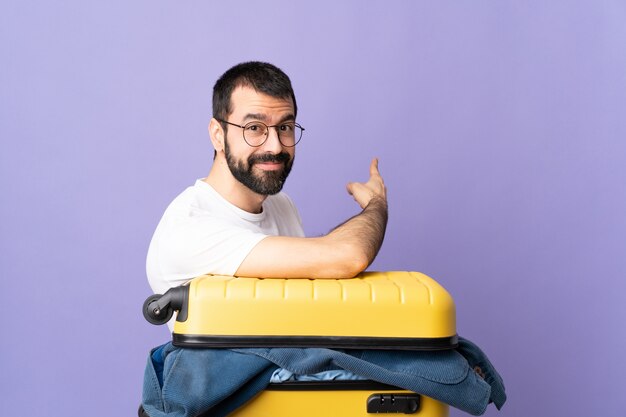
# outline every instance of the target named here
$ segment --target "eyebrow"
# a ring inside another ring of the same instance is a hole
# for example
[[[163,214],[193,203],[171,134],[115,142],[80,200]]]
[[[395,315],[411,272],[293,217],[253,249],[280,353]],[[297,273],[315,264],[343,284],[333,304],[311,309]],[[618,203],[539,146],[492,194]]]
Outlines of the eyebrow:
[[[253,113],[248,113],[250,114],[246,114],[242,121],[243,124],[250,120],[259,120],[263,122],[267,122],[268,117],[264,114],[258,113],[251,114]],[[285,115],[278,121],[277,125],[283,123],[287,121],[295,121],[295,117],[293,114],[289,113]]]

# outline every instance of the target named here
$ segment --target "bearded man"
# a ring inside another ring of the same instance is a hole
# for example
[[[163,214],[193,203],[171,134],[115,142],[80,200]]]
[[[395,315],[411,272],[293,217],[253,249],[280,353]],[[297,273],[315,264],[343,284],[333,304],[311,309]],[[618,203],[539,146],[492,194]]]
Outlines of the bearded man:
[[[213,115],[208,128],[215,152],[213,164],[207,177],[199,180],[180,194],[168,207],[153,236],[147,256],[147,274],[152,289],[157,293],[162,293],[197,276],[207,274],[269,278],[350,278],[365,270],[374,259],[383,241],[387,220],[386,190],[375,159],[371,163],[369,180],[364,183],[348,183],[347,190],[361,207],[361,212],[322,237],[304,238],[300,217],[291,199],[281,190],[294,161],[296,147],[305,129],[296,122],[297,105],[291,82],[285,73],[271,64],[259,62],[246,62],[235,66],[224,73],[213,88]]]

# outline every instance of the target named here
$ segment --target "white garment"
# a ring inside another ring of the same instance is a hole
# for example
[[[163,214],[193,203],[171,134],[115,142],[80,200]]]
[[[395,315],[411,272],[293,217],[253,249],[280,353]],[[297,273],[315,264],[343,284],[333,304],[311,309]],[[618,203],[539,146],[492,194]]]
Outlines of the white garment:
[[[187,188],[169,205],[156,229],[149,247],[146,266],[149,283],[155,293],[162,294],[170,288],[182,284],[199,275],[208,274],[234,275],[245,258],[258,243],[267,236],[274,235],[304,237],[301,220],[296,208],[288,196],[282,192],[264,199],[262,212],[258,214],[249,213],[231,204],[204,181],[198,179],[194,186]]]

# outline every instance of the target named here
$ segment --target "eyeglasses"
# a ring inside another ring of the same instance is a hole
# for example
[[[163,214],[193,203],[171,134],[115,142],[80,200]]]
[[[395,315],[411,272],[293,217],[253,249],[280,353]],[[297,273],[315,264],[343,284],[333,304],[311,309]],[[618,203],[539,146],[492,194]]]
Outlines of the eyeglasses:
[[[269,128],[275,128],[280,142],[284,147],[294,147],[300,140],[305,129],[297,123],[293,122],[286,122],[276,125],[269,126],[264,123],[257,121],[250,122],[244,125],[240,125],[216,118],[220,122],[237,127],[242,128],[244,141],[251,147],[258,147],[263,145],[267,140],[269,136]]]

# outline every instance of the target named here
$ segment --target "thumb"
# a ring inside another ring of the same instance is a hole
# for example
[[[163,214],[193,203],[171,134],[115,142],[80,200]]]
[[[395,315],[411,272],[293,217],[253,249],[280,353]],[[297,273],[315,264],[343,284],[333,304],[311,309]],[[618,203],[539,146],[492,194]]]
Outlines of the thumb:
[[[347,192],[351,195],[353,195],[353,184],[355,183],[349,182],[346,186],[346,188]]]

